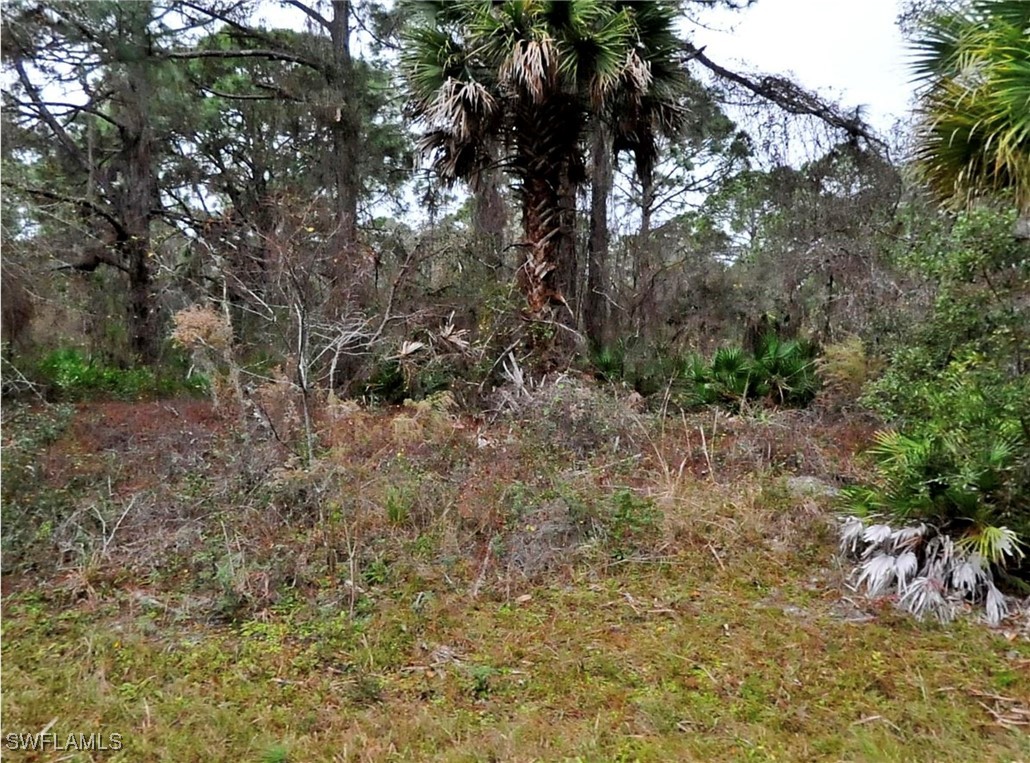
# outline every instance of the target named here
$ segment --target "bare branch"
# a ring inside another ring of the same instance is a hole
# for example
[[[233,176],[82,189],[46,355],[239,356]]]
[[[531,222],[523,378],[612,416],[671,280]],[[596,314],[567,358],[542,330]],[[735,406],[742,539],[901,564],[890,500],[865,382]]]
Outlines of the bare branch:
[[[284,5],[296,8],[320,25],[326,29],[330,29],[330,22],[323,16],[312,8],[298,0],[281,0]]]
[[[696,60],[719,77],[728,80],[773,103],[791,114],[816,117],[832,127],[845,131],[851,138],[862,138],[873,144],[886,148],[887,144],[872,131],[860,118],[843,114],[835,107],[786,78],[767,74],[757,79],[727,69],[714,62],[704,54],[704,50],[687,43],[686,48],[690,60]]]
[[[28,76],[22,61],[18,60],[14,65],[20,81],[38,111],[40,116],[69,155],[85,169],[89,169],[87,161],[80,149],[65,129],[47,107],[35,85]]]
[[[116,259],[103,252],[95,251],[89,254],[85,259],[75,263],[63,263],[52,268],[53,271],[74,270],[81,272],[93,272],[101,265],[103,265],[114,268],[128,274],[130,273],[130,269]]]
[[[129,234],[123,223],[113,214],[98,203],[85,198],[70,196],[42,189],[22,186],[7,182],[2,182],[3,185],[12,189],[38,197],[71,204],[78,206],[86,212],[95,214],[108,222],[114,229],[119,238],[128,238]]]
[[[15,99],[15,103],[20,106],[33,106],[41,117],[45,116],[41,113],[44,108],[48,109],[54,107],[67,109],[67,111],[60,116],[74,116],[80,113],[87,113],[102,119],[120,129],[125,129],[125,125],[108,115],[94,108],[89,104],[82,105],[71,103],[47,101],[34,101],[29,102],[21,100]]]

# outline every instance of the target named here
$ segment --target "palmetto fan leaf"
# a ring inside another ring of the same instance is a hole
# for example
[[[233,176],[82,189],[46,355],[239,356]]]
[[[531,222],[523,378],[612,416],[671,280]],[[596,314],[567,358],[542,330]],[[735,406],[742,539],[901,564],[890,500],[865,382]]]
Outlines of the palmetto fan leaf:
[[[894,595],[897,606],[921,618],[930,615],[946,622],[954,617],[962,600],[983,604],[987,621],[996,625],[1008,612],[1008,601],[995,585],[992,561],[996,565],[1016,555],[1018,547],[1014,538],[1005,528],[986,528],[976,536],[968,536],[957,544],[939,529],[922,524],[895,529],[885,524],[869,524],[870,520],[849,515],[840,526],[840,551],[856,561],[855,576],[857,587],[864,587],[871,596]],[[991,558],[984,555],[991,543],[1002,544],[1006,550]]]
[[[922,100],[922,120],[917,157],[928,184],[941,198],[962,201],[986,193],[1011,189],[1023,211],[1030,210],[1030,4],[1023,0],[976,0],[963,12],[940,15],[929,24],[915,46],[914,72],[925,85]]]

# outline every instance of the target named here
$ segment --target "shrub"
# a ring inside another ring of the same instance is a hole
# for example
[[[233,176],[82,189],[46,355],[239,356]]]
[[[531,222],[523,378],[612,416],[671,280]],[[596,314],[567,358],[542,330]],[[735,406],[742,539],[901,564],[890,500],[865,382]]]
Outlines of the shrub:
[[[757,353],[750,365],[750,373],[756,398],[770,398],[779,405],[801,407],[807,405],[815,396],[819,383],[816,371],[816,348],[813,344],[800,340],[783,340],[772,334],[768,334],[760,341]]]
[[[207,379],[200,375],[187,376],[184,372],[167,369],[157,371],[146,367],[126,369],[108,366],[86,357],[79,349],[63,348],[52,352],[40,361],[33,375],[41,383],[53,394],[63,399],[75,399],[99,395],[107,395],[119,398],[132,399],[151,396],[165,396],[177,394],[203,394],[207,388]]]
[[[700,356],[693,354],[682,359],[675,389],[675,401],[685,407],[721,404],[735,409],[750,401],[763,401],[777,406],[803,407],[813,400],[819,384],[815,363],[816,350],[813,344],[799,340],[783,340],[773,335],[767,335],[759,341],[756,353],[752,355],[739,347],[724,347],[716,351],[709,363]]]
[[[602,381],[615,382],[623,380],[626,374],[626,348],[624,343],[620,342],[613,345],[599,348],[593,351],[590,359],[597,378]]]
[[[1026,506],[1030,488],[1030,442],[1026,435],[1030,414],[1030,378],[1009,379],[982,356],[972,355],[952,362],[935,380],[912,380],[904,393],[896,386],[901,381],[892,375],[886,381],[894,395],[903,395],[905,416],[898,418],[904,429],[881,431],[869,453],[876,462],[878,477],[875,484],[847,491],[848,508],[864,516],[885,512],[903,519],[923,519],[937,522],[946,531],[970,538],[999,527],[1011,528],[1022,538],[1030,537],[1030,507]]]
[[[418,401],[455,388],[461,382],[471,384],[477,378],[477,370],[468,366],[464,357],[457,353],[438,353],[423,349],[426,345],[420,342],[404,342],[399,354],[374,360],[368,378],[361,387],[362,394],[377,402],[393,405],[403,404],[407,400]]]
[[[894,428],[880,433],[871,451],[878,473],[872,483],[845,491],[844,507],[862,517],[882,515],[909,521],[929,521],[942,533],[981,551],[981,557],[997,568],[1019,556],[1000,553],[996,539],[1011,538],[1013,543],[1030,539],[1030,382],[1024,358],[1030,337],[1030,247],[1011,236],[1012,215],[981,208],[960,216],[949,230],[934,229],[915,240],[900,262],[930,281],[935,290],[933,310],[925,320],[914,326],[893,351],[885,374],[870,385],[862,399]]]
[[[841,534],[841,551],[859,561],[857,580],[872,595],[893,595],[901,608],[919,617],[931,615],[945,623],[952,619],[963,600],[983,605],[988,622],[996,624],[1008,614],[1008,602],[995,583],[991,565],[1022,557],[1023,553],[1011,531],[997,528],[974,539],[965,539],[955,543],[950,536],[924,523],[895,528],[885,523],[864,521],[857,517],[851,517],[844,522]]]
[[[825,346],[816,364],[822,384],[820,399],[833,409],[843,409],[857,403],[865,387],[882,371],[883,365],[882,360],[869,354],[861,338],[857,336],[851,336],[841,341]]]

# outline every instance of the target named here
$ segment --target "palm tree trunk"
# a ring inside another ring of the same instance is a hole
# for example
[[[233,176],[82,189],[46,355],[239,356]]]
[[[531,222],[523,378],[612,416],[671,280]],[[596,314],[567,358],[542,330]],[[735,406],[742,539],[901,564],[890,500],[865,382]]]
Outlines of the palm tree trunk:
[[[526,258],[518,273],[519,284],[527,299],[526,316],[532,320],[561,321],[566,324],[575,323],[574,302],[577,272],[575,229],[577,178],[573,171],[572,159],[575,155],[569,144],[571,131],[567,129],[568,119],[579,117],[568,102],[556,102],[525,111],[515,132],[520,138],[515,165],[520,181],[520,200],[522,205]]]

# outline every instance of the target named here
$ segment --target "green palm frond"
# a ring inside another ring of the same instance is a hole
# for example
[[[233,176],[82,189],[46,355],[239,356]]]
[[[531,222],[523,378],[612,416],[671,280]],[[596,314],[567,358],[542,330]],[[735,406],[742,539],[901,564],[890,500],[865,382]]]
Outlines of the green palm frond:
[[[1016,533],[1009,528],[989,525],[974,528],[957,542],[958,547],[968,552],[973,552],[985,559],[995,564],[1002,565],[1008,561],[1013,561],[1024,558],[1023,543]]]
[[[933,18],[914,48],[913,71],[924,86],[917,158],[929,186],[943,199],[966,201],[981,194],[1012,190],[1020,207],[1030,210],[1030,9],[1030,3],[1011,0],[979,0],[966,11]]]

